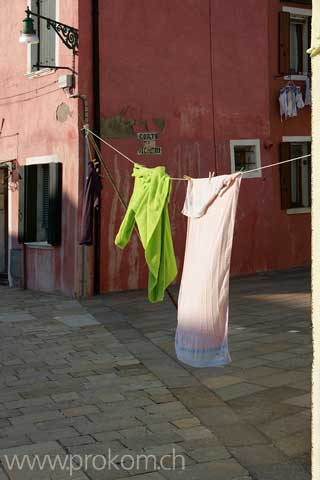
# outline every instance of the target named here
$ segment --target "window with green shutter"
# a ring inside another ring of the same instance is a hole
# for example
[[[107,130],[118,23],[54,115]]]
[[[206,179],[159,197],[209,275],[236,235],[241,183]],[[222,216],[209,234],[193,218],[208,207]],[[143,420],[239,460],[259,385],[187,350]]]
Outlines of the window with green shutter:
[[[34,25],[39,37],[40,43],[38,44],[31,45],[31,71],[35,71],[52,66],[56,65],[56,35],[53,29],[48,29],[46,20],[35,18],[34,21]],[[46,17],[56,19],[56,0],[31,0],[31,11],[38,13]]]
[[[62,163],[51,163],[47,164],[30,165],[20,167],[19,176],[19,233],[18,238],[20,243],[30,243],[34,242],[47,243],[51,245],[60,245],[61,241],[62,185]]]

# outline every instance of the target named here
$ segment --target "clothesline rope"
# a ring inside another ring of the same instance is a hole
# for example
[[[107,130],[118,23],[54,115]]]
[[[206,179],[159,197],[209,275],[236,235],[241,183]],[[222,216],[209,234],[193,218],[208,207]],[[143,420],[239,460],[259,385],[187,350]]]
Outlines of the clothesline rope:
[[[133,164],[137,163],[131,159],[124,154],[102,138],[100,137],[89,129],[88,127],[84,127],[84,130],[97,138],[112,149],[120,155],[126,159]]]
[[[303,156],[297,157],[279,162],[261,167],[243,172],[241,173],[244,174],[254,172],[260,170],[282,164],[302,159],[309,157],[311,157],[311,154],[308,154]]]
[[[306,158],[311,157],[311,154],[306,154],[308,155],[305,155],[293,158],[272,164],[245,171],[240,173],[243,175],[258,171],[275,166],[286,163],[295,161]],[[85,125],[84,130],[97,138],[116,152],[123,157],[133,164],[137,163],[131,159],[124,154],[113,146],[113,145],[109,143],[90,130],[87,126],[86,127]],[[189,177],[183,178],[179,178],[171,177],[172,180],[181,181],[187,181],[191,178]]]

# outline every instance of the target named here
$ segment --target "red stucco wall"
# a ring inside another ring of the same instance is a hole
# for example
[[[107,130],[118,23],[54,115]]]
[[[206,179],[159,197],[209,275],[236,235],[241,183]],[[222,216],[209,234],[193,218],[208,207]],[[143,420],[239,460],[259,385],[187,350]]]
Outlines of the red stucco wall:
[[[283,135],[310,135],[310,110],[308,106],[296,119],[280,123],[277,94],[284,81],[273,79],[278,72],[278,10],[284,5],[277,0],[260,0],[258,9],[256,0],[204,1],[184,0],[182,9],[179,0],[139,0],[112,0],[101,3],[101,106],[103,118],[112,117],[125,110],[125,118],[135,118],[135,131],[145,131],[145,119],[151,132],[159,130],[151,119],[162,116],[166,124],[158,142],[164,150],[161,157],[137,157],[139,142],[134,138],[111,139],[113,144],[132,158],[148,166],[165,165],[172,176],[205,176],[213,169],[217,174],[230,173],[230,139],[260,139],[262,165],[279,161],[278,145]],[[310,260],[310,215],[289,215],[280,210],[279,169],[264,170],[262,178],[243,180],[240,194],[235,233],[232,263],[232,274],[245,274],[257,271],[279,269],[308,264]],[[147,271],[143,254],[135,235],[124,252],[114,247],[114,239],[123,215],[123,210],[106,180],[102,205],[101,262],[101,286],[103,292],[146,286]],[[186,227],[186,219],[181,214],[186,188],[185,182],[174,182],[170,207],[171,222],[178,265],[181,273],[183,261]],[[122,193],[128,200],[132,190],[131,165],[105,147],[103,153],[112,170]],[[264,141],[275,144],[270,150],[264,147]],[[211,8],[211,27],[209,16]]]

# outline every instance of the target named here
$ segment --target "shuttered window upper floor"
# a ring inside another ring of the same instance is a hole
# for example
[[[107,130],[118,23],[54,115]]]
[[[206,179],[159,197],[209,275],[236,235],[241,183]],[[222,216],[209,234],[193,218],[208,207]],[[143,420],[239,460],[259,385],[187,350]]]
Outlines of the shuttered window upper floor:
[[[34,26],[40,40],[39,44],[30,45],[30,53],[28,69],[29,73],[49,68],[56,65],[56,34],[52,28],[48,29],[47,27],[47,23],[44,19],[34,18]],[[31,11],[48,18],[56,19],[57,5],[57,0],[31,0]]]
[[[279,14],[279,73],[285,75],[304,75],[310,72],[311,68],[310,59],[307,51],[311,43],[311,21],[312,9],[283,6],[282,10]]]

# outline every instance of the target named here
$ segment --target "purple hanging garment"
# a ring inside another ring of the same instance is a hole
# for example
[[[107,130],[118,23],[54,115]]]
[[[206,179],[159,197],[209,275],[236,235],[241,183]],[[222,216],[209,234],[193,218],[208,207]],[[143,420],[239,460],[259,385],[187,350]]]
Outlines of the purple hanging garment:
[[[81,233],[80,245],[85,245],[89,246],[93,244],[93,223],[94,211],[99,208],[99,198],[101,190],[102,190],[101,179],[94,166],[93,162],[89,162],[88,167],[88,174],[85,187],[82,212]]]

